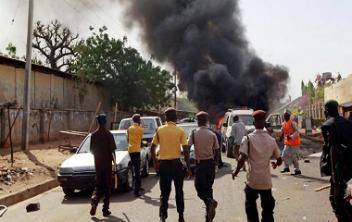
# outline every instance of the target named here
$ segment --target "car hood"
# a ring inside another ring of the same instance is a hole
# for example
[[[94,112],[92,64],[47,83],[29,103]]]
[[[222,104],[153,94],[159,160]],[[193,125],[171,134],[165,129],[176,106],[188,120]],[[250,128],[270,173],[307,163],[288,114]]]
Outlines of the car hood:
[[[95,171],[94,156],[90,153],[79,153],[72,156],[63,162],[60,167],[60,170],[65,169],[69,169],[74,172],[91,171]],[[127,151],[117,151],[115,152],[116,156],[116,162],[118,165],[122,165],[127,167],[130,160],[130,158]]]
[[[153,138],[154,134],[152,133],[148,133],[150,134],[143,134],[143,139],[148,139]]]

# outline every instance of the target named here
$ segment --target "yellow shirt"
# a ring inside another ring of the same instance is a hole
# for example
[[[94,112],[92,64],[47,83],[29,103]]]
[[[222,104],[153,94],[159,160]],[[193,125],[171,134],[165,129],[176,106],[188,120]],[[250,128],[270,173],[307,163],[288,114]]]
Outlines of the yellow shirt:
[[[141,146],[143,135],[143,128],[139,125],[135,123],[133,125],[129,127],[127,131],[128,141],[128,152],[131,153],[140,152],[141,150]]]
[[[152,143],[152,144],[156,145],[160,144],[159,151],[159,159],[162,160],[169,160],[176,159],[180,158],[181,154],[181,146],[186,145],[187,145],[187,142],[186,135],[183,129],[179,127],[173,122],[167,122],[167,124],[160,127],[158,129],[153,138]]]

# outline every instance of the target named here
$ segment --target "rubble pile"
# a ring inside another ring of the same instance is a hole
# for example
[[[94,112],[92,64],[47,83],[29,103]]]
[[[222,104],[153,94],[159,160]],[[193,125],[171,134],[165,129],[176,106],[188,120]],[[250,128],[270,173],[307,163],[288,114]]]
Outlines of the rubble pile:
[[[0,184],[4,184],[9,186],[15,183],[16,181],[21,180],[29,179],[29,177],[33,176],[33,171],[35,170],[32,170],[26,167],[18,167],[12,168],[0,167]]]

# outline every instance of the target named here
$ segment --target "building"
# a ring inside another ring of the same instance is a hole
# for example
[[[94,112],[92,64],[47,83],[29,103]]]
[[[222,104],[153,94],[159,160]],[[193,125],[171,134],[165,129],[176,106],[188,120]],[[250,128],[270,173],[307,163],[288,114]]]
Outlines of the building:
[[[352,74],[346,78],[328,87],[326,87],[324,93],[325,101],[332,100],[332,99],[337,101],[340,105],[340,110],[342,115],[348,119],[352,112]]]

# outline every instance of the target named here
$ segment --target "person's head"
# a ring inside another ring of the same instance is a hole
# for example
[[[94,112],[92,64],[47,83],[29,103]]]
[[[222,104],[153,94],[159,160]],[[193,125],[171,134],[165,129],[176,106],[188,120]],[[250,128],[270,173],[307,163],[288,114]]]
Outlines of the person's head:
[[[236,114],[233,118],[233,122],[235,122],[239,121],[239,118]]]
[[[132,117],[133,124],[134,123],[141,124],[141,118],[140,114],[134,114]]]
[[[289,110],[285,110],[284,115],[284,119],[286,122],[290,120],[291,116],[291,112]]]
[[[337,101],[335,100],[328,100],[330,101],[326,102],[325,106],[324,109],[325,107],[324,113],[326,117],[326,118],[331,117],[335,117],[339,115],[338,109],[339,105]]]
[[[107,120],[107,119],[105,114],[98,114],[100,115],[96,116],[97,123],[99,124],[99,127],[105,128]]]
[[[266,121],[265,122],[266,118],[266,112],[262,110],[258,110],[253,113],[254,123],[254,125],[256,129],[264,129]]]
[[[208,122],[208,115],[209,117],[208,113],[204,112],[205,111],[201,111],[196,114],[196,115],[198,126],[206,126]]]
[[[166,109],[164,113],[165,113],[166,119],[166,121],[177,122],[177,114],[176,109],[175,109],[171,107],[167,109]]]

